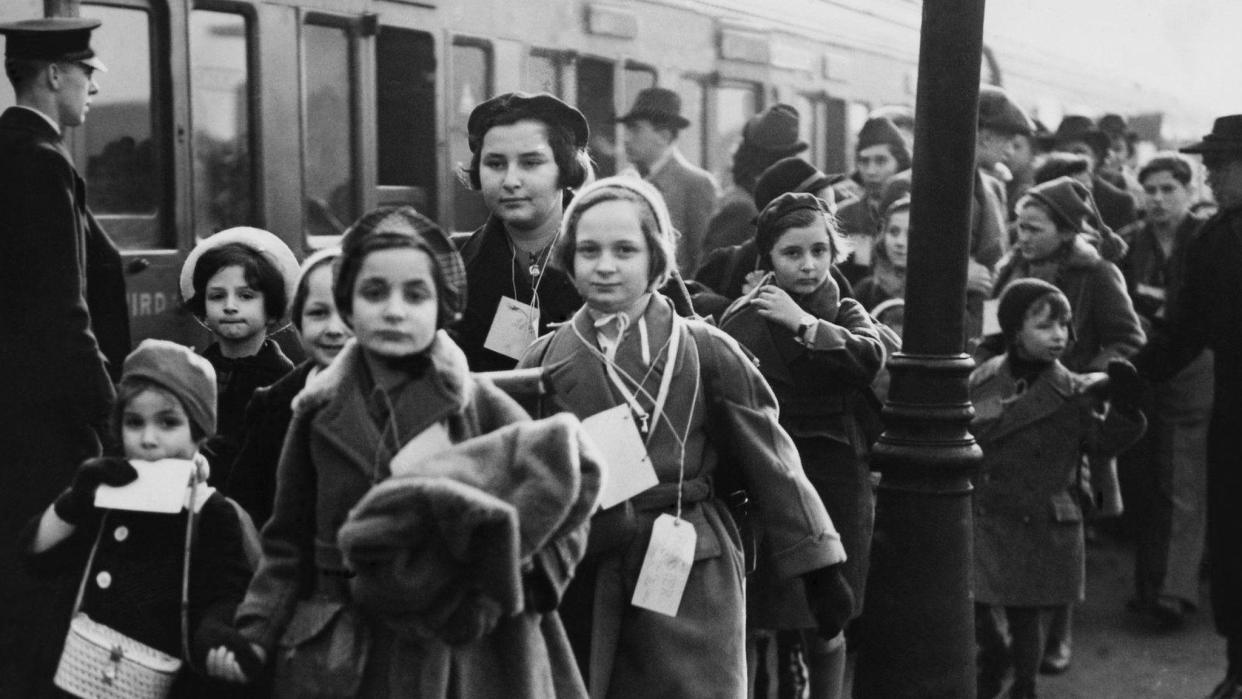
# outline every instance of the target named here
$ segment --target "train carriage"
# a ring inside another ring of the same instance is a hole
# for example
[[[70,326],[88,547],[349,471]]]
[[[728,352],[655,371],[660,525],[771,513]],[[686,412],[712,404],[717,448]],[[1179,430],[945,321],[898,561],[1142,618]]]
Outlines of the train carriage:
[[[624,112],[640,89],[658,84],[679,91],[690,126],[679,138],[683,154],[728,182],[729,155],[747,118],[774,101],[790,102],[803,113],[802,138],[812,145],[804,156],[831,173],[851,168],[853,135],[875,105],[913,103],[920,8],[913,0],[790,0],[782,5],[731,0],[534,1],[442,0],[6,0],[0,21],[76,12],[103,20],[93,43],[108,67],[86,123],[68,137],[76,162],[87,181],[90,205],[124,253],[134,340],[155,336],[201,345],[206,335],[179,303],[176,279],[181,263],[196,240],[233,225],[257,225],[276,232],[300,255],[333,243],[352,219],[378,203],[409,202],[453,230],[471,230],[486,216],[480,197],[458,182],[458,165],[469,160],[465,126],[470,109],[491,95],[510,90],[549,91],[580,107],[591,123],[591,151],[601,176],[626,166],[613,116]],[[985,57],[984,80],[999,82],[1000,69],[990,52]],[[0,109],[13,101],[7,85],[0,89]]]

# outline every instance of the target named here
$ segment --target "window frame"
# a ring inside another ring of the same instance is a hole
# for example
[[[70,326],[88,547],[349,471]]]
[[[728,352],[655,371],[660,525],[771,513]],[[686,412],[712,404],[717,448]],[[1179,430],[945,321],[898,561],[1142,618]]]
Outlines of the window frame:
[[[446,97],[443,104],[444,130],[446,141],[444,151],[448,167],[441,168],[443,179],[441,183],[442,199],[441,213],[442,225],[452,232],[464,232],[468,230],[458,218],[459,203],[466,197],[473,196],[477,198],[479,207],[486,209],[482,202],[481,194],[472,190],[458,179],[458,164],[469,167],[469,150],[467,142],[466,161],[455,160],[453,150],[453,139],[459,126],[462,134],[468,136],[465,122],[456,113],[458,96],[456,91],[459,66],[455,49],[459,47],[480,49],[483,53],[485,70],[483,95],[480,96],[480,103],[494,95],[496,88],[496,48],[493,41],[482,36],[449,32],[444,43],[447,68],[442,78]]]

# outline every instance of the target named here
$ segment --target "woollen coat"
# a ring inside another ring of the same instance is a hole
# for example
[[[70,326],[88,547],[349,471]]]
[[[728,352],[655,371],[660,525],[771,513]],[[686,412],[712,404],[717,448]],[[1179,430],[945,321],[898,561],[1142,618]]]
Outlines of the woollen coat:
[[[201,354],[212,363],[217,379],[217,431],[204,445],[202,450],[211,464],[209,484],[215,487],[222,487],[227,483],[235,460],[245,440],[250,424],[247,420],[247,408],[256,390],[273,384],[294,369],[294,365],[272,338],[267,337],[254,355],[237,358],[224,357],[219,343],[212,343]]]
[[[462,351],[440,330],[425,355],[430,367],[383,400],[370,378],[359,347],[351,341],[327,370],[313,379],[294,404],[293,417],[277,473],[277,493],[273,515],[262,531],[262,560],[234,622],[242,635],[266,649],[269,657],[288,626],[299,600],[318,593],[337,598],[342,605],[353,605],[346,593],[323,581],[327,578],[341,580],[349,573],[336,537],[350,510],[374,484],[390,476],[389,464],[401,447],[436,423],[443,425],[452,444],[528,418],[522,408],[484,377],[470,375]],[[421,662],[429,653],[416,642],[396,637],[391,631],[374,624],[365,631],[375,639],[363,673],[360,697],[455,696],[452,688],[435,681],[444,674],[438,661],[471,654],[471,644],[434,654],[436,665]],[[550,673],[560,696],[583,696],[582,681],[564,643],[559,620],[549,613],[540,622],[547,646],[533,650],[527,660],[489,674],[499,696],[507,686],[543,686],[543,682],[519,682],[514,672]],[[567,584],[586,534],[582,532],[535,558],[535,568],[558,595]],[[386,430],[377,421],[377,410],[384,410],[393,419]]]
[[[1141,413],[1112,406],[1103,418],[1098,413],[1097,399],[1086,392],[1087,381],[1056,361],[1028,386],[1014,379],[1007,355],[990,359],[972,372],[969,384],[975,414],[971,428],[983,451],[983,464],[975,480],[974,513],[974,593],[977,603],[1000,606],[1055,606],[1082,601],[1084,592],[1083,515],[1075,495],[1082,453],[1097,458],[1110,458],[1140,437],[1146,424]]]
[[[659,190],[665,200],[673,227],[680,233],[676,254],[677,267],[689,276],[699,267],[704,242],[713,210],[720,192],[717,182],[711,174],[689,162],[674,146],[665,161],[655,170],[647,174],[645,179]]]
[[[631,376],[646,377],[642,386],[654,397],[664,372],[674,371],[665,410],[667,419],[655,418],[646,447],[660,484],[593,517],[589,548],[597,552],[583,563],[560,608],[592,697],[746,696],[744,569],[737,527],[714,486],[723,477],[744,483],[757,503],[774,555],[769,559],[779,578],[786,579],[844,561],[845,555],[837,532],[802,468],[795,446],[779,424],[775,396],[733,339],[700,321],[675,319],[671,303],[656,293],[643,314],[651,349],[651,367],[643,363],[637,327],[621,336],[615,362]],[[607,376],[602,363],[584,342],[598,343],[592,317],[585,307],[568,323],[530,347],[519,366],[543,366],[556,407],[584,418],[626,403]],[[675,618],[630,605],[655,518],[676,510],[679,463],[685,471],[683,516],[697,534],[693,565]],[[658,350],[670,340],[672,331],[681,334],[676,358]],[[727,450],[734,473],[726,473],[720,451]],[[684,452],[670,429],[670,423],[684,439]],[[639,398],[650,412],[652,403],[640,393]]]
[[[1116,265],[1103,259],[1098,251],[1078,235],[1051,259],[1032,262],[1025,259],[1017,249],[1013,250],[998,272],[993,294],[998,299],[1010,281],[1033,276],[1054,284],[1067,296],[1073,313],[1071,342],[1061,361],[1071,372],[1104,371],[1110,360],[1132,357],[1143,345],[1146,338],[1126,288],[1125,280]]]
[[[1218,632],[1232,640],[1242,639],[1242,507],[1237,506],[1242,499],[1242,205],[1224,209],[1208,220],[1186,249],[1184,284],[1170,308],[1169,326],[1157,329],[1152,342],[1135,361],[1142,374],[1158,381],[1168,379],[1188,365],[1205,347],[1214,350],[1215,397],[1208,436],[1208,547],[1211,558],[1211,590],[1214,619]]]
[[[847,555],[843,572],[855,595],[854,617],[862,611],[874,516],[874,505],[868,458],[871,446],[855,411],[884,363],[886,351],[878,331],[864,307],[853,299],[839,299],[835,284],[829,279],[815,292],[795,299],[803,310],[818,318],[813,344],[801,344],[790,329],[760,316],[749,295],[739,298],[723,317],[720,328],[755,356],[759,370],[775,394],[780,408],[780,424],[794,440],[806,474],[826,507],[840,535]],[[750,592],[754,599],[766,598],[766,604],[751,606],[750,626],[761,628],[814,628],[814,619],[804,617],[798,624],[791,612],[802,604],[797,593],[801,585],[773,587],[771,577],[757,569]]]

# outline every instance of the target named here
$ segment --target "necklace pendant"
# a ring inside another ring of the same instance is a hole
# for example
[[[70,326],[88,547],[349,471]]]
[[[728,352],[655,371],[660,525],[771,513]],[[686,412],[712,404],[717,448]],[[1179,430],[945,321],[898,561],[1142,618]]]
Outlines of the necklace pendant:
[[[532,263],[528,270],[531,277],[534,278],[540,276],[541,270],[538,264]]]

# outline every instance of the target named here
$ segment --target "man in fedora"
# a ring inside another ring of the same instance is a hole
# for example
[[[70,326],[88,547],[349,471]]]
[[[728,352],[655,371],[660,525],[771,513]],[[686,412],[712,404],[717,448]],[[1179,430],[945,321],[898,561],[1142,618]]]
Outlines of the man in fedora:
[[[16,105],[0,114],[0,307],[4,328],[0,335],[0,467],[0,587],[0,629],[21,628],[21,610],[39,606],[39,591],[16,567],[16,539],[22,524],[66,486],[80,461],[99,454],[114,394],[112,381],[129,349],[128,313],[120,255],[87,208],[85,186],[63,142],[64,128],[82,125],[98,88],[94,74],[105,69],[90,46],[91,33],[101,22],[82,18],[47,18],[0,24],[0,34],[5,35],[5,69],[16,96]],[[0,696],[25,696],[18,690],[8,691],[26,664],[9,644],[23,633],[0,634]]]
[[[732,171],[733,186],[722,196],[710,221],[699,259],[703,259],[715,249],[743,244],[753,236],[753,220],[758,213],[754,199],[755,186],[760,174],[778,160],[800,153],[808,148],[808,143],[799,139],[800,116],[796,108],[788,104],[778,103],[749,119],[743,128],[742,139],[732,157]]]
[[[1166,380],[1184,368],[1207,347],[1214,350],[1215,396],[1208,436],[1207,479],[1208,542],[1211,598],[1216,628],[1227,640],[1227,673],[1209,699],[1242,699],[1242,506],[1242,383],[1242,113],[1217,118],[1210,134],[1181,152],[1201,155],[1207,171],[1207,183],[1219,205],[1219,210],[1187,245],[1183,287],[1169,302],[1169,324],[1155,332],[1147,347],[1135,360],[1141,372],[1153,380]]]
[[[1066,115],[1052,136],[1050,150],[1080,154],[1088,158],[1092,164],[1092,193],[1104,221],[1112,230],[1119,230],[1137,218],[1135,199],[1125,189],[1124,179],[1119,184],[1109,181],[1103,170],[1103,165],[1110,153],[1111,142],[1109,136],[1099,129],[1089,117],[1078,115]]]
[[[677,93],[664,88],[654,87],[640,91],[628,113],[616,119],[625,126],[624,148],[627,158],[638,174],[657,188],[665,198],[673,225],[681,234],[676,253],[678,268],[688,276],[696,270],[707,226],[719,192],[715,177],[689,162],[676,147],[677,135],[691,123],[681,115],[681,99]]]

